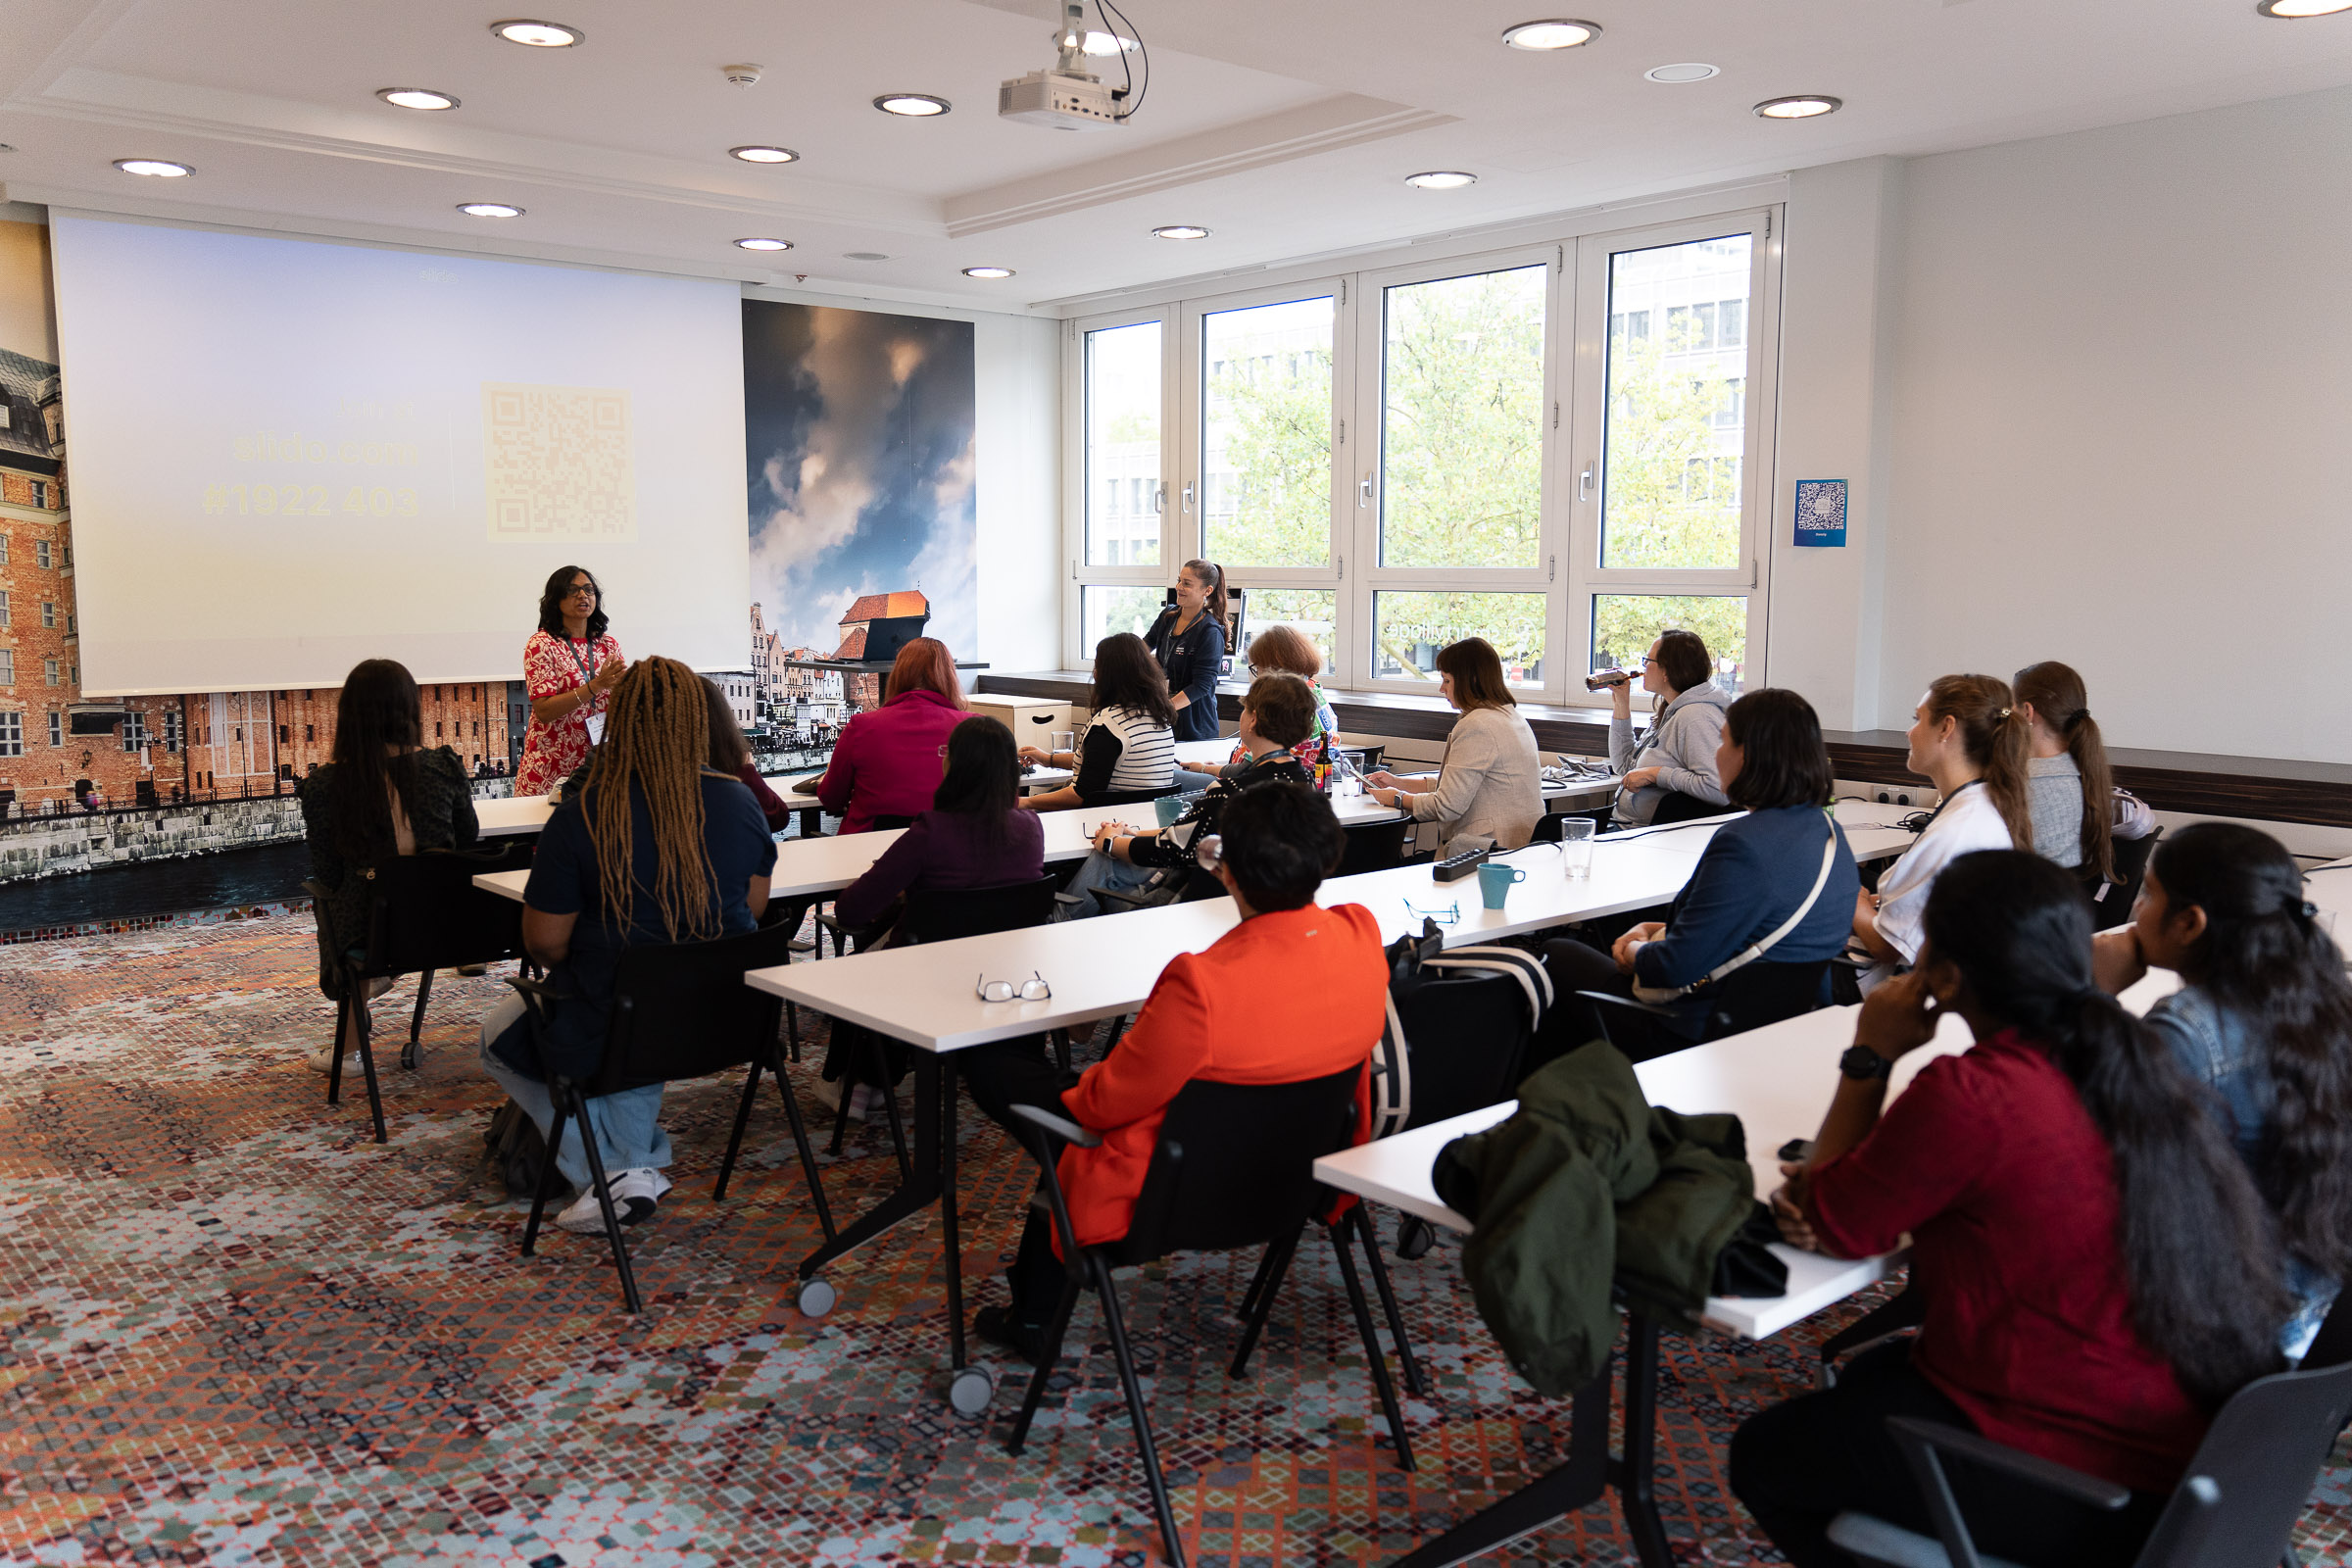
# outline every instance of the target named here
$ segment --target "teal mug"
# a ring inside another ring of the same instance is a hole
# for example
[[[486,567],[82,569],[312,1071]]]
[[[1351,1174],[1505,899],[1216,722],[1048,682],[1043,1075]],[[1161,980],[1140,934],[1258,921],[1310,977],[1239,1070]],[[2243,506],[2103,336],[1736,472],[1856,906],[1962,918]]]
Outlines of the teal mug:
[[[1184,813],[1189,804],[1186,798],[1179,793],[1155,798],[1152,803],[1158,826],[1163,829],[1175,823]]]
[[[1480,864],[1477,871],[1484,906],[1492,910],[1503,910],[1508,891],[1512,885],[1525,879],[1526,872],[1519,867],[1490,861]]]

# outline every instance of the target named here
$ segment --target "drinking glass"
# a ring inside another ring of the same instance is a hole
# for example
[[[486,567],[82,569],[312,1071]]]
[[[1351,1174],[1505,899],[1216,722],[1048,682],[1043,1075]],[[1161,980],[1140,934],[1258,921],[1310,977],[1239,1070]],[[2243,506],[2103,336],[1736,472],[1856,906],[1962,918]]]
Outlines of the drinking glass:
[[[1591,817],[1571,816],[1561,820],[1561,849],[1567,876],[1571,880],[1589,879],[1592,862],[1595,823]]]

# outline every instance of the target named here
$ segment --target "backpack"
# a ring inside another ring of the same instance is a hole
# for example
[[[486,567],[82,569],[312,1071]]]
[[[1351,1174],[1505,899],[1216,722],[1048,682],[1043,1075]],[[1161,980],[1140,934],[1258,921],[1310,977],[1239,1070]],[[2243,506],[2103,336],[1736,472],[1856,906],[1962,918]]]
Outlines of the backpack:
[[[1548,975],[1536,956],[1512,947],[1472,946],[1446,951],[1436,923],[1426,921],[1422,935],[1401,937],[1387,950],[1391,965],[1386,1026],[1373,1057],[1373,1138],[1381,1138],[1510,1099],[1525,1054],[1554,997]]]
[[[519,1104],[510,1097],[494,1114],[483,1136],[491,1164],[511,1199],[525,1200],[533,1198],[539,1189],[547,1159],[547,1149],[543,1133]]]

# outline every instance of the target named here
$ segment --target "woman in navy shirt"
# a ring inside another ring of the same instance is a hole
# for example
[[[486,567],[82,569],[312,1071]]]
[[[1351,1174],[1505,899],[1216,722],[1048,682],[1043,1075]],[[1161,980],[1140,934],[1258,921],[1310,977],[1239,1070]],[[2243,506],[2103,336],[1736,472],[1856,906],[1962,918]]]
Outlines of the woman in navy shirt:
[[[1769,688],[1745,695],[1730,706],[1715,760],[1724,791],[1748,813],[1717,829],[1665,921],[1639,923],[1621,936],[1607,955],[1571,939],[1548,942],[1544,958],[1561,1002],[1549,1014],[1536,1050],[1536,1065],[1601,1036],[1592,1005],[1573,993],[1590,989],[1631,997],[1636,985],[1666,991],[1691,985],[1779,928],[1812,897],[1804,917],[1756,961],[1794,963],[1833,959],[1843,948],[1859,885],[1856,864],[1828,807],[1834,776],[1815,710],[1792,689]],[[1711,1004],[1705,991],[1669,1003],[1668,1030],[1696,1041]]]
[[[741,781],[710,767],[708,683],[676,661],[655,657],[631,665],[612,690],[608,729],[579,786],[568,789],[540,835],[525,892],[520,935],[562,996],[544,1032],[544,1056],[529,1035],[518,996],[498,1006],[481,1023],[481,1064],[546,1133],[554,1120],[548,1077],[589,1078],[601,1064],[621,953],[633,944],[704,941],[752,931],[765,906],[776,847],[758,804]],[[587,1114],[622,1223],[645,1220],[668,1188],[669,1140],[658,1123],[662,1084],[588,1099]],[[567,1119],[556,1165],[582,1192],[557,1218],[563,1229],[595,1233],[603,1227],[576,1123]]]
[[[1174,733],[1177,743],[1215,739],[1219,731],[1216,685],[1227,651],[1225,625],[1227,598],[1222,567],[1203,560],[1186,562],[1177,579],[1174,604],[1164,609],[1144,638],[1164,670],[1176,717]],[[1205,787],[1206,777],[1194,787]]]

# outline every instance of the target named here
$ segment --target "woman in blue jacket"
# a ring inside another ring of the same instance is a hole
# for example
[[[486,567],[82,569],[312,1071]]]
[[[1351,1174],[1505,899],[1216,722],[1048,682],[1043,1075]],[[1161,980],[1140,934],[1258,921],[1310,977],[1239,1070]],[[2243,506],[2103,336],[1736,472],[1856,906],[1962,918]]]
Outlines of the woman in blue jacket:
[[[1829,808],[1834,777],[1817,717],[1809,703],[1790,689],[1764,689],[1742,697],[1730,706],[1715,760],[1728,800],[1747,813],[1716,830],[1666,921],[1636,924],[1605,953],[1573,939],[1549,942],[1543,956],[1559,1000],[1548,1015],[1530,1060],[1536,1066],[1602,1035],[1592,1004],[1573,995],[1581,989],[1630,996],[1693,986],[1733,957],[1769,936],[1803,906],[1804,916],[1756,961],[1790,963],[1827,960],[1843,951],[1859,884],[1855,861]],[[1695,1043],[1709,1013],[1712,986],[1668,1002],[1667,1029]]]
[[[1221,568],[1213,563],[1197,559],[1186,563],[1177,579],[1174,604],[1164,608],[1144,638],[1164,669],[1175,714],[1174,738],[1178,743],[1215,739],[1218,733],[1217,682],[1226,653],[1226,584]],[[1193,787],[1205,787],[1205,777]]]

